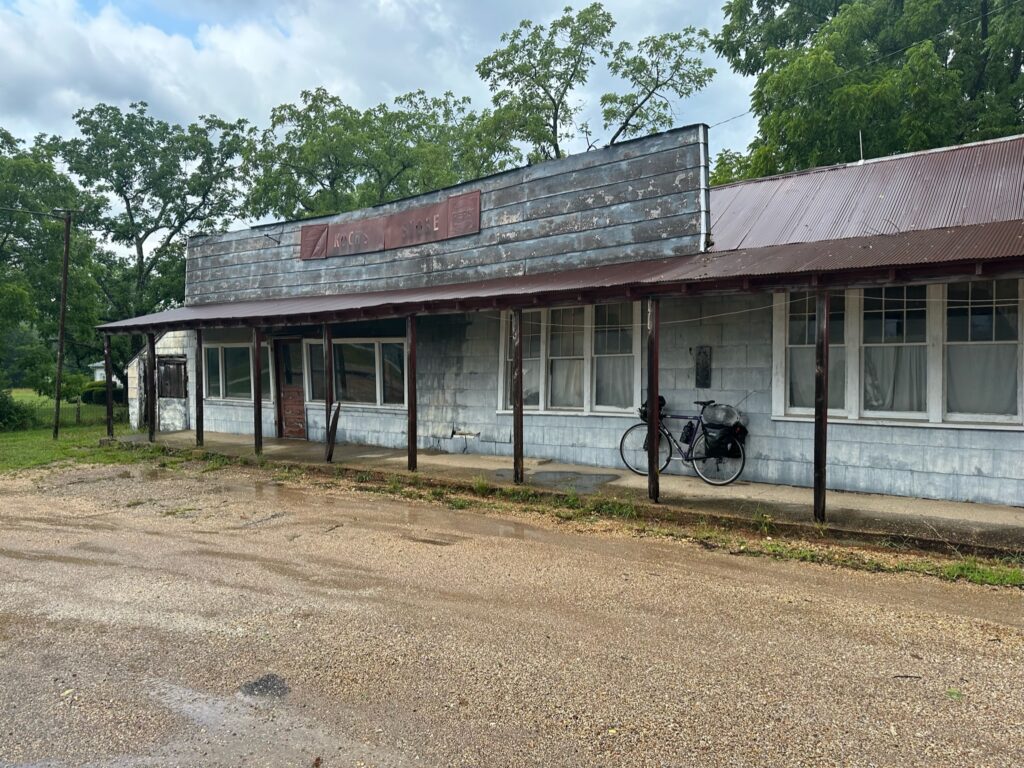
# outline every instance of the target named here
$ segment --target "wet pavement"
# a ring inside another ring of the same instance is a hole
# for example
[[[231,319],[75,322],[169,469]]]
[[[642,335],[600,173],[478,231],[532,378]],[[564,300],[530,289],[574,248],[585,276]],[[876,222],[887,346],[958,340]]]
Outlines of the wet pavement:
[[[632,538],[614,527],[588,534],[539,515],[506,515],[383,496],[314,477],[285,482],[257,469],[140,466],[49,469],[0,476],[0,766],[158,766],[748,766],[781,765],[1017,766],[1024,758],[1024,592],[729,556],[681,542]]]

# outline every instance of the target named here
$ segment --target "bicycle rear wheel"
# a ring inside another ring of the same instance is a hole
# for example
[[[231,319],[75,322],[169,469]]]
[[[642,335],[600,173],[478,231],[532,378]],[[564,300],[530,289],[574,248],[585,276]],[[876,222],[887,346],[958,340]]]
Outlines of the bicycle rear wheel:
[[[696,473],[706,482],[712,485],[723,486],[735,481],[741,473],[745,464],[745,453],[742,444],[736,443],[740,457],[714,456],[708,456],[706,435],[702,433],[695,437],[691,452],[691,462]]]
[[[623,435],[620,442],[620,454],[624,462],[629,469],[637,474],[646,476],[648,472],[648,450],[647,446],[648,424],[640,423],[629,428]],[[660,429],[659,454],[660,471],[663,472],[667,468],[672,456],[672,443],[664,429]]]

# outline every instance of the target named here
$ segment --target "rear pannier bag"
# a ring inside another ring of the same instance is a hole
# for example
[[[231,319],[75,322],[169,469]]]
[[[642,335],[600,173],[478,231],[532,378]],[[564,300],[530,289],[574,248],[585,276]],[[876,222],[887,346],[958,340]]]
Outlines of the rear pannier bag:
[[[740,422],[729,426],[705,426],[707,445],[707,456],[717,458],[741,458],[741,446],[746,440],[747,430]]]

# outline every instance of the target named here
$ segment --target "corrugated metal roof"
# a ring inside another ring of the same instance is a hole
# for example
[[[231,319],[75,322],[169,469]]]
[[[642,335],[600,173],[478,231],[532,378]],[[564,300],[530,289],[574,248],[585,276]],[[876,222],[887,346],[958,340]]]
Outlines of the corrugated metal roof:
[[[797,243],[809,243],[1024,219],[1024,135],[831,167],[711,188],[711,202],[713,251],[725,251]]]
[[[103,325],[100,330],[118,332],[154,331],[167,328],[285,322],[316,322],[328,318],[375,316],[452,311],[485,300],[503,299],[505,304],[526,304],[532,298],[552,301],[574,299],[583,291],[627,292],[630,288],[642,294],[657,294],[660,290],[691,283],[699,289],[701,285],[740,278],[753,280],[792,275],[806,279],[809,275],[842,272],[851,273],[880,268],[912,268],[916,266],[1024,257],[1024,220],[817,242],[705,253],[671,259],[597,266],[553,273],[541,273],[475,282],[368,293],[304,297],[190,306]]]

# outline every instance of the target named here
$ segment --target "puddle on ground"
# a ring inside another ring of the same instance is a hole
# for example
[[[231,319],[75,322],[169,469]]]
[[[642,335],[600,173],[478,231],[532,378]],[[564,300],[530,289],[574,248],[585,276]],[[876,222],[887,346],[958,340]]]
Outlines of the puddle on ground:
[[[582,494],[596,493],[601,486],[619,479],[619,475],[614,474],[584,473],[569,471],[536,471],[527,473],[526,484],[567,491],[574,490]],[[511,469],[500,469],[493,473],[495,478],[505,482],[511,481],[513,476]]]

